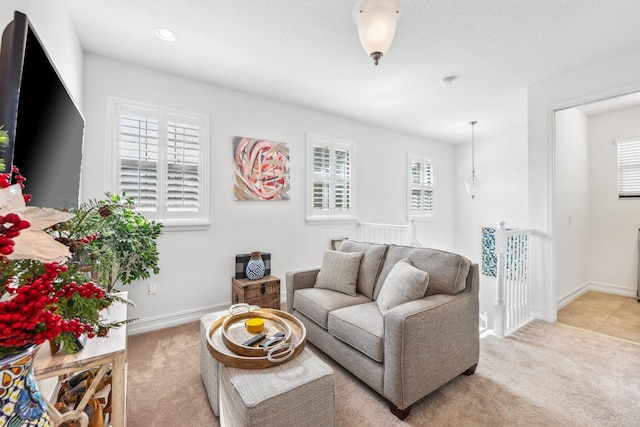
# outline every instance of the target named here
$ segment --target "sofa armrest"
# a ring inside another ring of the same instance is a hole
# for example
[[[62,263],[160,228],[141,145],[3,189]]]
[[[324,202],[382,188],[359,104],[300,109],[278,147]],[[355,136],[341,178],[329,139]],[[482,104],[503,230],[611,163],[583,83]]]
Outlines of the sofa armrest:
[[[433,295],[392,308],[384,315],[384,366],[384,396],[400,409],[404,409],[477,363],[479,359],[479,300],[478,296],[479,278],[479,268],[475,263],[471,268],[466,290],[454,295]]]
[[[316,277],[320,270],[320,267],[315,267],[311,268],[306,268],[294,270],[286,272],[286,298],[287,296],[286,307],[287,312],[291,313],[293,312],[294,294],[295,290],[300,289],[313,287],[316,281]]]

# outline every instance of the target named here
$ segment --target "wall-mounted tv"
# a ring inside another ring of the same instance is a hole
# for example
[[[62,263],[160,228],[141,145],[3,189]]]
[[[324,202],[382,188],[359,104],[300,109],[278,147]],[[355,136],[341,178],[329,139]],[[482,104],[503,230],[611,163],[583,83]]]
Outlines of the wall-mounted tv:
[[[9,134],[10,146],[0,150],[8,173],[15,164],[27,179],[25,191],[33,196],[30,205],[58,208],[77,208],[79,201],[81,169],[84,132],[84,119],[26,15],[16,11],[13,20],[3,32],[0,54],[0,123]]]

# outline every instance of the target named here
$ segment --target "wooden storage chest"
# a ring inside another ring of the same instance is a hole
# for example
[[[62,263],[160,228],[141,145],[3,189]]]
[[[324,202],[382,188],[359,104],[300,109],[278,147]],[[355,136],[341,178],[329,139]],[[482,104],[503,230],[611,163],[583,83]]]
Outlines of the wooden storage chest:
[[[268,275],[259,280],[241,279],[232,278],[232,304],[245,303],[252,305],[256,305],[265,308],[280,309],[280,279],[274,276]]]

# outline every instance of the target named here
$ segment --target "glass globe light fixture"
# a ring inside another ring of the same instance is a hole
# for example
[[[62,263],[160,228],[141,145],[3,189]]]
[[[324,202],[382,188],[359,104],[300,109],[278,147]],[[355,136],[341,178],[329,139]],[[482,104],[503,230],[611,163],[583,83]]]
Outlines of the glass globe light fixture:
[[[379,60],[388,50],[392,42],[395,32],[398,17],[401,9],[401,5],[399,0],[361,0],[355,7],[353,11],[353,19],[357,26],[359,38],[362,45],[367,54],[374,60],[375,65],[378,65]]]

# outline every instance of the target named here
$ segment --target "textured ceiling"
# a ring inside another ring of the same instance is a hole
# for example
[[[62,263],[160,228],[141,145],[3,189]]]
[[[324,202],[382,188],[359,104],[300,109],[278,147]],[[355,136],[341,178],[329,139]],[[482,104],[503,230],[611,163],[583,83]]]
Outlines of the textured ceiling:
[[[468,121],[477,120],[476,135],[478,139],[505,132],[522,124],[526,118],[525,99],[527,86],[554,75],[640,49],[640,0],[402,0],[402,12],[391,48],[376,68],[361,48],[351,14],[357,0],[63,0],[68,7],[84,49],[89,52],[225,86],[452,143],[467,142],[469,137]],[[176,33],[178,39],[172,43],[162,42],[153,35],[155,27],[168,27]],[[452,86],[440,86],[440,80],[449,75],[459,76]]]

